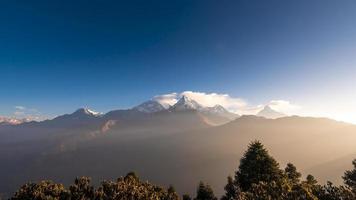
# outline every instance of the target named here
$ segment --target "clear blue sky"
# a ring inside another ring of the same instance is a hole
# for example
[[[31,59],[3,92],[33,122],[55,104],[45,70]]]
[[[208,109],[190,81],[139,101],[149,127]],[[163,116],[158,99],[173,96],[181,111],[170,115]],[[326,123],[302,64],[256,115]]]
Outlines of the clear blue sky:
[[[34,108],[49,116],[70,112],[79,107],[87,106],[100,111],[105,111],[116,108],[126,108],[159,94],[189,90],[196,91],[226,93],[234,97],[241,97],[253,104],[261,104],[273,99],[283,99],[298,103],[306,108],[320,106],[319,110],[326,109],[335,104],[342,104],[356,108],[355,100],[356,64],[356,1],[344,0],[256,1],[252,0],[236,1],[199,0],[113,1],[27,1],[1,1],[0,6],[0,115],[12,115],[16,105]],[[337,106],[333,110],[341,110]]]

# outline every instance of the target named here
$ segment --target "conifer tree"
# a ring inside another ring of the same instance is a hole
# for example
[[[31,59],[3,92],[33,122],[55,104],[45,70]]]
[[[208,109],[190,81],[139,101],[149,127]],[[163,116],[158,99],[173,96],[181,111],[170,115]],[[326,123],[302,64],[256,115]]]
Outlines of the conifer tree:
[[[212,189],[208,184],[204,184],[203,182],[200,182],[197,189],[197,195],[195,199],[196,200],[217,200],[217,198],[216,198]]]
[[[75,178],[75,183],[69,187],[69,191],[70,189],[72,199],[76,199],[80,200],[85,199],[93,199],[95,195],[95,191],[93,186],[90,185],[91,179],[92,178],[86,177]]]
[[[185,200],[192,200],[190,196],[191,195],[185,194],[183,194],[182,199]]]
[[[356,158],[352,163],[354,168],[351,170],[346,171],[343,177],[344,181],[345,184],[351,189],[352,189],[355,194],[356,194]]]
[[[300,181],[301,173],[298,172],[296,168],[292,163],[288,163],[285,169],[285,173],[288,179],[291,183],[293,185],[295,185],[299,183]]]
[[[309,174],[308,176],[307,174],[306,181],[303,183],[305,183],[312,186],[317,184],[318,183],[316,179],[313,177],[315,176],[313,176]]]
[[[257,184],[260,182],[270,182],[274,181],[277,182],[281,179],[282,175],[282,171],[281,171],[277,162],[273,157],[269,155],[267,150],[264,147],[259,141],[254,141],[249,145],[248,149],[244,154],[244,155],[240,161],[240,165],[238,170],[235,174],[235,180],[237,185],[240,185],[242,191],[247,191],[251,188],[252,184]]]
[[[228,176],[227,181],[228,181],[225,187],[224,186],[225,193],[222,198],[222,200],[240,200],[244,199],[243,194],[240,188],[235,182],[231,176]]]

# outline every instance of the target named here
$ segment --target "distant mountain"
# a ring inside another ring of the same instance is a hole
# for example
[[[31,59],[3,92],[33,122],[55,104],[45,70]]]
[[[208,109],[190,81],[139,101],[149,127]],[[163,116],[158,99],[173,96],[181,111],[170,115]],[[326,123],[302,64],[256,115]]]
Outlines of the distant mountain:
[[[261,111],[257,113],[257,116],[264,117],[270,119],[275,119],[283,117],[284,117],[288,116],[284,114],[276,111],[271,108],[271,107],[267,105],[267,106],[264,107]]]
[[[19,140],[23,137],[13,140],[5,140],[9,135],[4,135],[0,131],[0,158],[3,162],[0,174],[0,192],[12,192],[21,183],[45,179],[50,179],[67,184],[72,182],[73,176],[91,176],[96,184],[103,179],[119,176],[133,170],[137,172],[143,177],[147,177],[162,185],[174,184],[179,193],[193,193],[196,185],[203,176],[207,179],[218,195],[222,194],[227,176],[236,170],[239,160],[250,142],[257,139],[264,143],[271,153],[284,168],[287,162],[293,162],[299,171],[303,172],[304,176],[310,173],[323,183],[327,179],[339,184],[346,167],[351,167],[351,161],[356,152],[354,142],[356,138],[356,126],[327,119],[304,117],[286,117],[275,119],[268,119],[256,116],[244,116],[220,126],[209,126],[205,121],[205,115],[200,111],[192,110],[173,112],[167,110],[154,113],[145,113],[131,109],[110,112],[103,116],[94,118],[94,122],[101,121],[106,123],[101,125],[105,130],[98,132],[93,129],[83,131],[83,129],[72,129],[62,130],[61,134],[53,134],[47,130],[53,130],[52,126],[47,129],[39,128],[24,128],[24,134],[32,136],[43,130],[48,133],[27,141]],[[19,135],[12,127],[11,131],[11,135]],[[342,165],[336,164],[344,157]],[[320,174],[319,169],[320,164],[324,167]],[[337,163],[332,165],[328,162]]]
[[[205,107],[196,101],[186,96],[182,96],[174,105],[168,107],[163,105],[157,101],[151,100],[145,102],[133,108],[132,110],[142,112],[148,114],[160,113],[160,112],[164,113],[168,111],[168,112],[172,113],[187,112],[195,111],[200,114],[202,119],[208,124],[213,125],[220,125],[226,123],[239,117],[239,115],[227,111],[224,107],[220,105],[216,105],[212,107]]]
[[[193,110],[197,110],[199,111],[203,109],[203,106],[199,104],[199,103],[192,99],[184,95],[184,96],[181,97],[176,104],[175,104],[168,110],[175,111],[180,111]]]
[[[161,111],[166,110],[166,108],[161,104],[157,101],[153,100],[148,100],[150,101],[147,101],[133,108],[135,110],[137,110],[141,112],[148,113],[160,112]]]
[[[26,128],[30,128],[34,126],[38,128],[46,128],[50,130],[53,129],[61,130],[72,129],[81,129],[85,130],[98,127],[102,122],[101,118],[103,117],[103,113],[96,112],[87,108],[81,108],[79,109],[78,109],[74,112],[70,114],[65,114],[54,118],[54,119],[42,121],[35,124],[31,124],[26,123],[22,125],[26,127]]]
[[[81,108],[70,114],[67,114],[59,116],[49,121],[55,121],[53,122],[60,121],[73,121],[71,122],[78,121],[83,121],[96,119],[101,117],[102,115],[101,113],[93,111],[89,109],[85,108]]]
[[[225,109],[223,106],[219,105],[216,105],[212,107],[205,107],[200,110],[202,113],[207,114],[212,114],[220,116],[223,116],[232,120],[233,120],[239,117],[239,115],[234,113],[232,113]]]
[[[22,118],[24,119],[19,119],[15,118],[7,117],[0,116],[0,125],[16,125],[31,121],[30,119]]]

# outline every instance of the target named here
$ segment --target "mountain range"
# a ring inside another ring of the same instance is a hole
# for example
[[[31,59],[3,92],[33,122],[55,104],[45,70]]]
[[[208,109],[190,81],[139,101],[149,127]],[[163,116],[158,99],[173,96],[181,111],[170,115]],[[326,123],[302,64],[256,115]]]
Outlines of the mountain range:
[[[3,125],[16,125],[31,121],[30,119],[24,118],[20,119],[8,117],[0,116],[0,126]]]
[[[93,119],[98,118],[111,118],[107,116],[113,116],[113,113],[126,113],[121,117],[127,117],[131,115],[143,115],[166,112],[194,111],[200,114],[205,118],[206,122],[212,125],[221,125],[228,122],[240,117],[238,114],[230,112],[221,105],[217,105],[210,107],[203,106],[196,101],[186,96],[182,96],[174,105],[168,105],[162,104],[158,101],[154,100],[149,100],[141,104],[130,109],[124,110],[117,110],[111,111],[105,114],[91,110],[87,108],[81,108],[77,110],[71,114],[66,114],[62,115],[50,120],[45,120],[44,123],[48,123],[51,120],[53,125],[53,121],[58,122],[69,120],[71,124],[72,123],[79,122],[80,119],[84,122],[91,118]],[[259,116],[273,119],[286,116],[285,114],[277,112],[267,105],[259,112],[255,115]],[[21,119],[5,117],[0,117],[0,125],[17,125],[30,122],[35,123],[29,119]]]
[[[0,193],[8,195],[25,182],[49,179],[67,184],[72,182],[72,178],[78,176],[91,176],[96,183],[104,179],[110,179],[121,176],[130,171],[136,171],[145,179],[149,179],[163,185],[173,184],[180,193],[194,193],[196,184],[202,179],[212,185],[218,194],[222,193],[226,180],[226,176],[231,175],[238,165],[239,160],[249,142],[257,139],[264,143],[278,161],[283,165],[292,161],[303,174],[310,173],[315,174],[319,181],[324,182],[329,179],[335,183],[340,183],[342,173],[351,166],[351,162],[348,158],[356,156],[356,149],[353,141],[356,141],[356,126],[328,119],[292,116],[286,116],[267,106],[257,115],[246,115],[240,116],[226,110],[223,106],[217,105],[210,107],[203,106],[198,102],[188,97],[184,96],[173,105],[167,106],[154,100],[150,100],[130,109],[122,110],[114,110],[103,114],[84,108],[79,109],[72,113],[59,116],[53,119],[39,122],[27,122],[16,125],[6,125],[0,126],[0,158],[1,162],[0,179]],[[317,166],[323,166],[323,171],[319,170]]]

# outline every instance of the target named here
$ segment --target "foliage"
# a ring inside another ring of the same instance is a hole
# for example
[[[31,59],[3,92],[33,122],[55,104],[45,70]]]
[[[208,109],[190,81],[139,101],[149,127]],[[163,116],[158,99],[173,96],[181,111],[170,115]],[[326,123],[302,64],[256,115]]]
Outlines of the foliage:
[[[242,191],[246,191],[250,190],[253,184],[257,184],[261,182],[267,182],[278,181],[281,177],[283,172],[279,169],[279,165],[275,159],[269,155],[267,150],[264,147],[259,141],[253,141],[249,146],[243,157],[240,161],[240,165],[238,171],[235,172],[235,179],[238,185],[241,187]]]
[[[356,192],[356,158],[352,163],[354,167],[354,169],[346,171],[343,177],[344,181],[345,184],[355,192]]]
[[[290,182],[290,184],[295,185],[297,185],[300,181],[301,173],[298,172],[296,168],[292,163],[288,163],[284,171],[285,171],[285,174]]]
[[[304,181],[300,181],[301,174],[292,163],[288,163],[284,170],[280,170],[279,165],[259,141],[255,141],[250,144],[241,161],[238,169],[235,173],[235,181],[229,176],[227,185],[225,187],[225,194],[222,198],[222,200],[235,200],[239,199],[254,200],[332,200],[347,200],[356,199],[356,194],[351,190],[355,190],[356,165],[356,161],[353,162],[355,169],[351,171],[347,171],[344,176],[345,184],[349,187],[339,186],[340,187],[334,186],[330,183],[324,186],[318,185],[317,181],[312,175],[308,175]]]
[[[113,199],[126,200],[145,200],[149,199],[162,200],[179,200],[178,196],[173,187],[169,187],[167,191],[165,189],[147,182],[142,182],[134,173],[129,173],[127,176],[119,178],[115,182],[111,181],[103,181],[100,187],[96,189],[90,185],[90,178],[85,177],[77,178],[76,177],[74,185],[71,185],[68,191],[62,184],[56,184],[50,181],[43,181],[36,184],[32,183],[26,184],[19,189],[12,199],[15,200],[87,200],[109,200]]]
[[[15,194],[12,198],[12,200],[30,200],[28,199],[35,200],[52,200],[67,199],[69,194],[69,191],[65,189],[65,188],[62,184],[58,184],[54,183],[51,181],[42,181],[38,183],[28,183],[22,186]]]
[[[284,170],[281,170],[277,161],[273,158],[259,141],[254,141],[249,146],[242,159],[234,177],[228,176],[227,183],[224,188],[225,193],[220,200],[356,200],[356,159],[352,162],[354,169],[346,171],[343,177],[345,186],[336,186],[329,182],[325,185],[320,185],[312,175],[308,175],[305,180],[301,180],[301,174],[292,163],[288,163]],[[14,200],[178,200],[180,199],[173,186],[169,186],[168,189],[146,182],[141,181],[137,174],[130,172],[125,177],[121,177],[114,181],[103,181],[97,189],[91,185],[91,179],[87,177],[76,178],[73,184],[67,189],[62,184],[58,184],[51,181],[41,181],[37,183],[28,183],[22,186],[14,195],[11,199]],[[207,184],[200,182],[197,188],[195,200],[217,200],[211,187]],[[182,196],[182,200],[190,200],[193,198],[186,194]]]
[[[203,182],[200,182],[197,189],[197,195],[195,199],[196,200],[217,200],[217,198],[216,198],[212,189],[208,184],[204,184]]]
[[[185,200],[192,200],[192,199],[189,194],[183,194],[182,199]]]
[[[239,185],[236,184],[231,176],[228,176],[227,181],[228,179],[228,182],[224,188],[225,192],[225,195],[220,199],[225,200],[241,200],[245,199],[244,195],[241,190]]]

